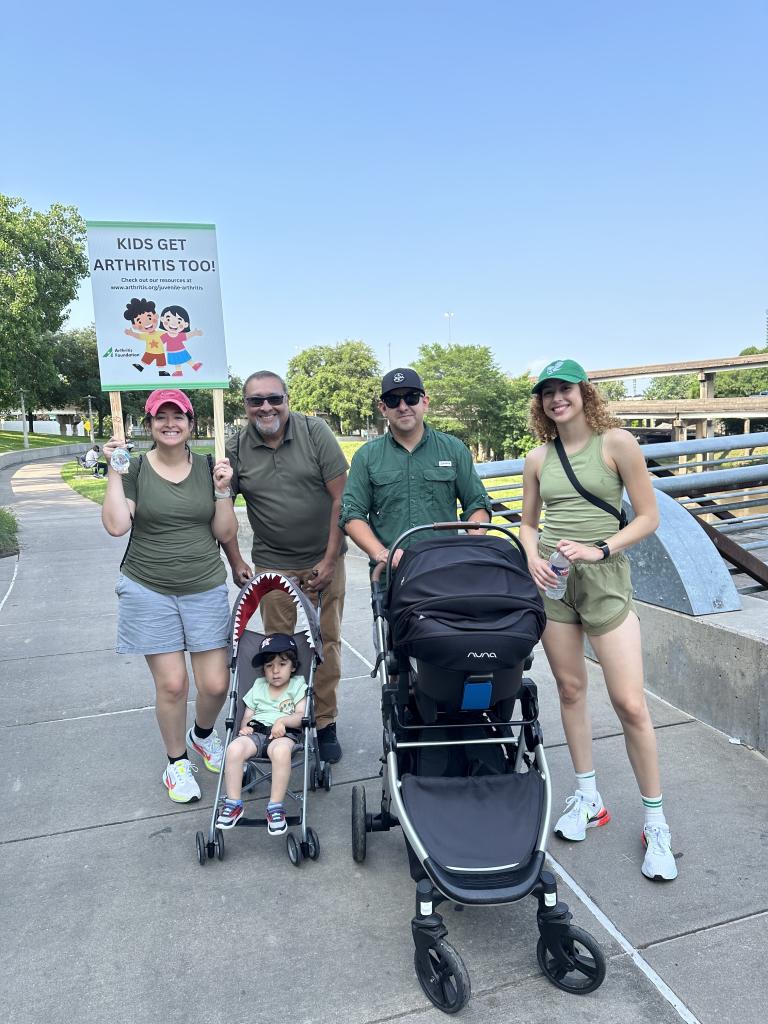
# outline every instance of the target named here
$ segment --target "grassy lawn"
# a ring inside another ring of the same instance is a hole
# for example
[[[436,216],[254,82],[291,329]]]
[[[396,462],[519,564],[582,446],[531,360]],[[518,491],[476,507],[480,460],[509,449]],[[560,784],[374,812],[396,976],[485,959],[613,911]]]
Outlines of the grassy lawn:
[[[0,558],[9,555],[18,554],[17,524],[14,514],[8,509],[4,508],[0,508]]]
[[[30,448],[50,447],[64,444],[87,443],[90,439],[84,438],[62,437],[58,435],[41,435],[29,433],[28,436]],[[0,452],[14,451],[23,449],[23,433],[19,431],[0,431]]]

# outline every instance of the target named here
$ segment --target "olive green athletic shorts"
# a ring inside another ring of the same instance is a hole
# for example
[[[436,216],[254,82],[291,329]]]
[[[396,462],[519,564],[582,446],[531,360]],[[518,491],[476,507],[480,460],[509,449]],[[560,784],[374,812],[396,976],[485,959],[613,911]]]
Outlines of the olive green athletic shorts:
[[[563,600],[548,599],[542,592],[547,619],[552,621],[580,625],[588,635],[599,636],[610,632],[622,624],[630,612],[636,612],[632,598],[632,588],[629,559],[621,552],[597,563],[576,562],[571,567]],[[543,558],[548,558],[554,549],[541,544],[538,551]]]

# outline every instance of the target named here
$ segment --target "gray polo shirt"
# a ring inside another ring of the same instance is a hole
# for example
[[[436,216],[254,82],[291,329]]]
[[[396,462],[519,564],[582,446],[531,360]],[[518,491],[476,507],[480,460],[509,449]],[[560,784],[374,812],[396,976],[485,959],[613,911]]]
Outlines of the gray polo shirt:
[[[232,484],[233,492],[243,494],[254,537],[252,556],[254,564],[271,568],[300,568],[312,566],[323,557],[327,546],[332,499],[324,485],[347,471],[347,461],[332,431],[322,419],[291,411],[282,442],[275,450],[266,444],[251,423],[227,442],[226,451],[234,470]]]

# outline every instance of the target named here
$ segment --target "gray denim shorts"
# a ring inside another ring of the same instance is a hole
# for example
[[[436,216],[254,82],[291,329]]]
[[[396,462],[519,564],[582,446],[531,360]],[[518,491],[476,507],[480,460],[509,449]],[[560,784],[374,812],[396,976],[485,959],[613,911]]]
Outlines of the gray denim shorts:
[[[201,593],[181,596],[163,595],[142,586],[121,573],[115,589],[118,599],[117,654],[148,655],[181,651],[200,652],[226,647],[229,639],[230,611],[227,585],[223,584]]]

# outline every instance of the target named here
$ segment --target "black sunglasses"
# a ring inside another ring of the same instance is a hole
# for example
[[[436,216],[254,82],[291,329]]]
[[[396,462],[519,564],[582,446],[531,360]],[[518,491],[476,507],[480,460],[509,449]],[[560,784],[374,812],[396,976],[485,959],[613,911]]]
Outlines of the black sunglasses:
[[[423,396],[422,392],[418,391],[412,391],[399,395],[390,393],[381,396],[381,400],[388,408],[393,410],[399,407],[401,401],[404,400],[408,406],[413,406],[417,405]]]
[[[286,397],[284,393],[279,394],[257,395],[245,396],[245,403],[250,406],[257,407],[261,406],[265,401],[274,407],[280,406]]]

